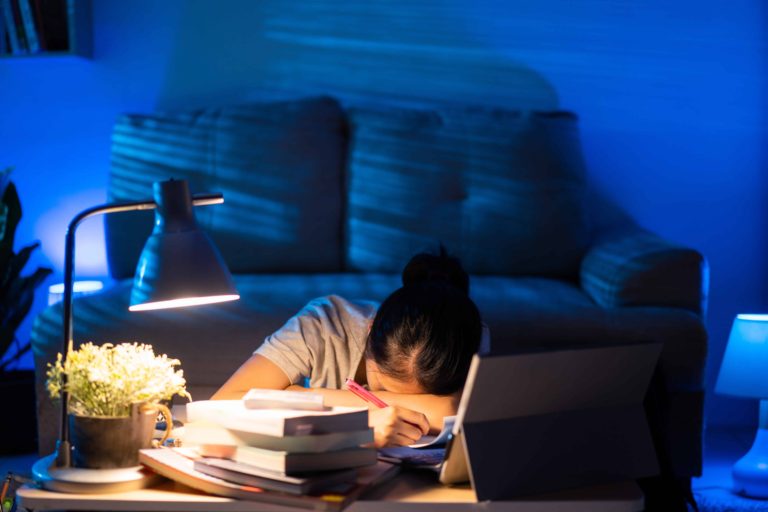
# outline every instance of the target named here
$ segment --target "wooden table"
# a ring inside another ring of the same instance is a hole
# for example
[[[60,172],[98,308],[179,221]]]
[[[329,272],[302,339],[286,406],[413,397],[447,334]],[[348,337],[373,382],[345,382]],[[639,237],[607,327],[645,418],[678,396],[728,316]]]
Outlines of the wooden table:
[[[444,512],[484,511],[493,512],[545,512],[549,511],[592,512],[641,512],[644,505],[642,493],[634,481],[558,492],[506,501],[476,502],[473,491],[468,485],[447,487],[436,481],[437,474],[425,472],[407,472],[399,475],[389,482],[372,490],[344,510],[351,512]],[[123,493],[94,495],[56,493],[26,486],[20,488],[17,494],[19,509],[31,511],[53,510],[171,512],[283,512],[295,509],[252,501],[242,501],[199,493],[187,487],[167,480],[153,488]]]

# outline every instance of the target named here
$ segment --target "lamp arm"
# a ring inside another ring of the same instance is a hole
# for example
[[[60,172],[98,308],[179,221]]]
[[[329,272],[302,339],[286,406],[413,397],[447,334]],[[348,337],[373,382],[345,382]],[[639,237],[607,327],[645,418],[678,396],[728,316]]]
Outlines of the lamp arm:
[[[157,203],[153,200],[109,203],[88,208],[77,214],[70,222],[67,229],[65,241],[63,314],[63,338],[65,346],[62,355],[62,366],[66,361],[67,356],[73,349],[73,298],[74,276],[75,238],[76,229],[83,220],[96,215],[130,211],[149,210],[157,208]],[[69,394],[67,390],[67,383],[68,377],[66,372],[62,372],[60,434],[56,449],[56,466],[61,467],[71,467],[71,448],[68,418],[68,410]],[[223,203],[223,194],[198,194],[192,196],[192,205],[197,206],[203,206]]]

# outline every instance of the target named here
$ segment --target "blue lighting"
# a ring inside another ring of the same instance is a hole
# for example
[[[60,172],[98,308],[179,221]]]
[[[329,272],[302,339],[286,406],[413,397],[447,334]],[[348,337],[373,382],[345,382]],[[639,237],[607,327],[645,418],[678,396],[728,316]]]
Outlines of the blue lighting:
[[[768,314],[740,314],[736,316],[738,319],[746,321],[760,322],[764,322],[768,321]]]
[[[716,386],[717,393],[736,396],[768,399],[768,380],[766,376],[768,372],[768,320],[768,315],[756,314],[737,315],[733,324],[726,351],[724,356]]]

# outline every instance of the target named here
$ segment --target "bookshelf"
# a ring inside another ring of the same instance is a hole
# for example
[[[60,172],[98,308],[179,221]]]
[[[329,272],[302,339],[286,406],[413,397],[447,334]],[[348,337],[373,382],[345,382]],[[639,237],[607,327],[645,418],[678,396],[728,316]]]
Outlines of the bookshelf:
[[[0,0],[0,58],[17,58],[71,56],[90,57],[92,49],[91,24],[91,0]]]

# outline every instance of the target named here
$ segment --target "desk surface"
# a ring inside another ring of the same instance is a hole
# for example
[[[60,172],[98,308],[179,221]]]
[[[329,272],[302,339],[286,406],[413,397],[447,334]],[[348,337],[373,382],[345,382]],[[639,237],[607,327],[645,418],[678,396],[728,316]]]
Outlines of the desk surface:
[[[436,481],[436,474],[425,472],[407,472],[399,475],[391,481],[373,489],[345,510],[351,512],[400,512],[431,512],[438,504],[440,511],[458,512],[472,510],[522,512],[570,511],[577,512],[637,512],[643,509],[643,495],[635,483],[627,482],[559,492],[507,501],[477,503],[470,486],[445,487]],[[19,508],[29,510],[95,510],[161,512],[273,512],[291,510],[285,507],[251,501],[243,501],[204,494],[170,481],[164,481],[154,488],[122,493],[94,495],[57,493],[24,486],[18,492]]]

